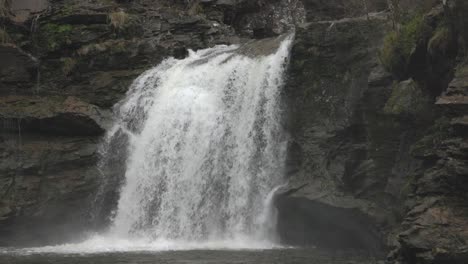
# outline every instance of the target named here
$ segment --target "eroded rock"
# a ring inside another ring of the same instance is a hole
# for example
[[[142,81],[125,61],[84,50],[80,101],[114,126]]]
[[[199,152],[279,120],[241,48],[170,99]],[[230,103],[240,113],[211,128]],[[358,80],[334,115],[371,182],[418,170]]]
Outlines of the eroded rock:
[[[40,133],[64,135],[100,135],[105,132],[106,125],[110,120],[110,115],[104,111],[95,106],[88,104],[73,97],[62,98],[58,97],[42,97],[8,96],[0,99],[0,117],[3,124],[4,131],[13,132],[34,133]]]
[[[14,44],[0,44],[0,58],[2,58],[2,66],[0,69],[0,93],[5,93],[13,89],[31,89],[34,85],[38,72],[37,73],[38,65],[38,59],[22,50]]]

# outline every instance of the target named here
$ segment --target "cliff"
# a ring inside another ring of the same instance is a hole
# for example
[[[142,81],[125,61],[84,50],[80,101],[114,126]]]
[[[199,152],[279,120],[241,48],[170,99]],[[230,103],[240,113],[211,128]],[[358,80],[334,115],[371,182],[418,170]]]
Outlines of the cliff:
[[[462,1],[449,1],[445,6],[436,1],[416,3],[401,1],[409,10],[398,29],[394,29],[391,12],[381,12],[350,18],[335,16],[333,20],[314,20],[309,17],[307,23],[297,28],[296,42],[292,51],[291,66],[285,93],[290,106],[289,123],[292,138],[288,165],[291,189],[277,199],[280,212],[279,227],[285,241],[295,244],[313,244],[329,247],[362,248],[375,251],[392,251],[387,260],[391,263],[466,263],[466,227],[467,223],[466,190],[466,141],[464,97],[466,90],[465,67],[466,33],[466,4]]]

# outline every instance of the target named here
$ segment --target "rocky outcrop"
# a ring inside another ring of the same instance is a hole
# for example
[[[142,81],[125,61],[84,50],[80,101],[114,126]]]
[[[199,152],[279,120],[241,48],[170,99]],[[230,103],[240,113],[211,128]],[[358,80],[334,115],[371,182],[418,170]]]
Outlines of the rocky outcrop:
[[[78,136],[87,136],[100,135],[104,133],[106,128],[106,122],[110,122],[110,113],[104,111],[95,106],[83,102],[76,98],[72,97],[63,98],[53,97],[44,98],[40,97],[14,96],[7,96],[0,99],[0,120],[3,122],[4,132],[23,133],[31,133],[52,134]],[[9,124],[18,124],[12,126]]]
[[[467,191],[467,182],[466,176],[468,172],[467,161],[466,116],[468,109],[462,106],[464,103],[461,95],[467,83],[464,76],[465,66],[459,66],[454,78],[446,92],[437,100],[436,105],[444,110],[443,114],[423,138],[413,145],[413,155],[425,162],[415,175],[411,187],[412,191],[406,202],[408,212],[402,224],[404,231],[398,235],[401,244],[399,248],[400,257],[404,260],[416,263],[464,263],[468,260],[467,247],[468,236],[466,231],[468,222]]]
[[[69,238],[70,231],[82,231],[83,224],[89,220],[89,209],[82,205],[90,205],[97,190],[100,174],[96,165],[99,159],[97,148],[99,142],[98,137],[104,133],[109,114],[95,106],[86,103],[72,97],[62,98],[58,97],[16,96],[11,95],[0,98],[0,118],[1,122],[0,145],[1,160],[0,165],[0,231],[3,239],[1,243],[5,245],[13,245],[17,244],[32,245]]]
[[[427,6],[426,15],[413,17],[409,24],[402,24],[399,35],[393,35],[391,17],[385,17],[385,13],[353,18],[342,18],[345,12],[335,8],[342,6],[337,1],[316,16],[317,9],[310,9],[317,1],[303,1],[308,13],[308,22],[298,29],[292,53],[290,70],[286,93],[290,107],[290,128],[292,139],[288,164],[290,190],[278,197],[280,232],[285,240],[294,243],[302,243],[328,247],[354,247],[358,245],[369,250],[375,250],[369,244],[378,244],[379,237],[374,235],[374,229],[379,230],[381,240],[391,252],[388,263],[467,263],[466,254],[466,188],[465,136],[466,132],[465,67],[463,62],[466,50],[463,13],[467,5],[462,1],[448,1],[446,6],[436,1],[422,1],[420,6]],[[411,10],[416,6],[402,0],[401,4]],[[401,66],[395,67],[390,63],[397,63]],[[356,241],[347,245],[344,241]]]
[[[1,200],[0,205],[0,229],[3,245],[15,245],[19,243],[25,245],[36,245],[53,242],[59,239],[71,238],[71,231],[81,231],[85,222],[89,220],[88,209],[82,205],[89,205],[93,198],[93,194],[96,190],[99,177],[99,172],[95,165],[98,159],[97,146],[97,140],[89,137],[76,137],[50,136],[20,132],[16,134],[10,134],[2,133],[0,139],[1,144],[0,185]]]
[[[385,14],[373,14],[368,20],[366,16],[351,19],[311,22],[297,29],[295,44],[292,51],[290,70],[286,93],[290,107],[290,129],[293,139],[290,146],[289,171],[290,186],[305,186],[289,196],[286,200],[295,198],[305,205],[307,200],[316,207],[324,208],[318,214],[326,220],[314,227],[325,232],[324,236],[335,237],[335,244],[340,246],[340,241],[357,241],[348,246],[360,246],[373,250],[379,248],[375,234],[378,224],[394,220],[386,218],[386,209],[390,208],[391,200],[399,198],[399,194],[392,184],[401,177],[390,172],[395,163],[394,157],[399,151],[397,143],[401,138],[387,138],[380,135],[381,131],[387,129],[399,130],[391,124],[374,124],[382,113],[386,98],[389,94],[388,87],[392,77],[379,68],[377,54],[383,37],[389,26]],[[392,147],[385,153],[375,153],[376,145]],[[351,213],[345,213],[353,210],[361,212],[363,221],[355,220]],[[320,246],[325,239],[318,238],[308,242]],[[284,214],[285,232],[293,226],[287,227],[287,216]],[[281,215],[283,199],[279,198],[279,210]],[[372,74],[372,81],[373,86],[368,86],[368,77]],[[330,213],[336,211],[340,212],[340,207],[343,216],[336,218],[341,213]],[[351,234],[345,230],[356,230]]]

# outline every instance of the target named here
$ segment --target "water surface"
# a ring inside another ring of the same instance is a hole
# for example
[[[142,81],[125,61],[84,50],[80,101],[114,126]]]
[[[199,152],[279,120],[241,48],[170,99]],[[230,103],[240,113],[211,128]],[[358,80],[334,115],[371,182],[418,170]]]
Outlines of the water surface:
[[[317,250],[312,248],[293,248],[289,249],[259,250],[200,250],[178,251],[150,252],[120,252],[89,254],[73,254],[39,253],[31,254],[26,251],[10,249],[0,254],[0,263],[5,264],[190,264],[263,264],[377,264],[378,261],[364,253],[348,252],[337,252]]]

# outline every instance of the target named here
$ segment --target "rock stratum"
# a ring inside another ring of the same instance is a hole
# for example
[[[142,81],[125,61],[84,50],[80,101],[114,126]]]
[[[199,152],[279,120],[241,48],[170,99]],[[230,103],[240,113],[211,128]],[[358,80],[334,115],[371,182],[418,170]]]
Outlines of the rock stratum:
[[[0,246],[36,245],[70,240],[70,234],[100,226],[115,204],[116,191],[122,179],[122,161],[117,156],[105,161],[114,176],[114,188],[101,189],[99,144],[112,118],[111,107],[124,96],[131,82],[146,69],[156,65],[168,56],[184,58],[188,49],[199,49],[221,44],[249,44],[242,49],[245,53],[263,54],[271,43],[267,39],[251,44],[253,40],[277,36],[295,29],[296,38],[292,50],[284,94],[288,111],[287,126],[291,137],[287,168],[288,186],[275,199],[279,213],[278,230],[283,243],[298,245],[313,245],[326,248],[370,250],[379,255],[386,255],[388,263],[468,263],[468,140],[468,67],[467,63],[468,33],[468,6],[463,0],[441,1],[432,0],[400,1],[399,23],[395,25],[395,15],[384,0],[368,0],[364,9],[361,1],[331,0],[203,0],[197,1],[133,0],[104,0],[82,1],[72,0],[14,1],[0,0],[0,121],[2,126],[0,136]],[[105,193],[105,198],[98,214],[91,214],[89,209],[96,205],[96,193]],[[117,153],[120,146],[111,146]]]

